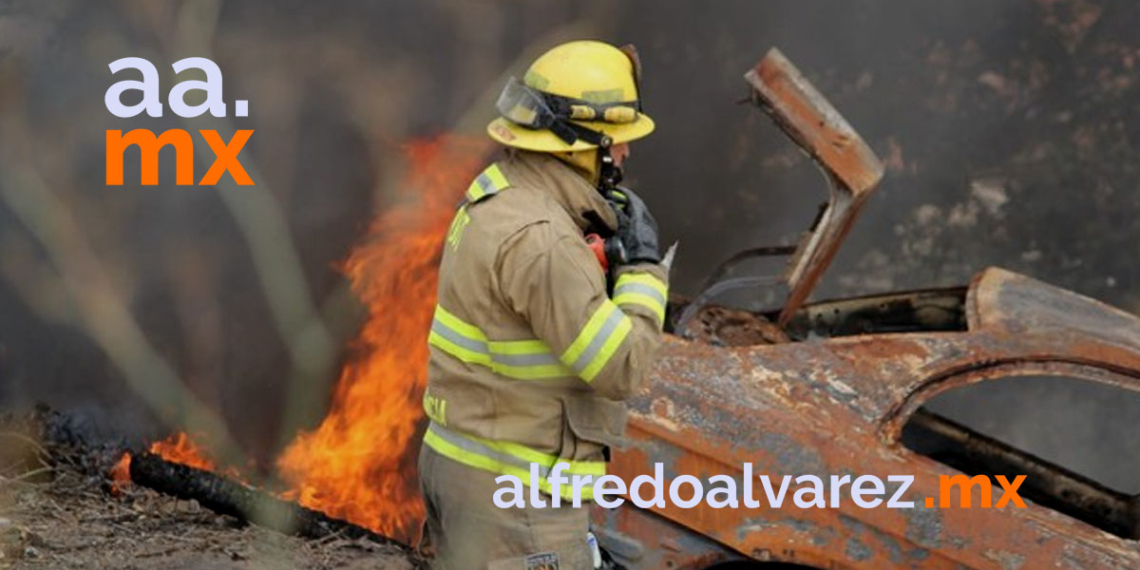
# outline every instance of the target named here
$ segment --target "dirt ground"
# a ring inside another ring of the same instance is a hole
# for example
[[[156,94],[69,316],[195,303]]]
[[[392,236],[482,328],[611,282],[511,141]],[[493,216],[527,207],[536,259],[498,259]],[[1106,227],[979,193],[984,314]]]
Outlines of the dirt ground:
[[[23,569],[244,570],[339,569],[362,570],[385,570],[410,569],[414,567],[402,554],[370,542],[330,538],[314,541],[295,538],[241,523],[235,518],[213,514],[193,501],[181,501],[135,485],[114,493],[105,481],[81,474],[80,470],[64,465],[21,478],[9,477],[0,479],[0,569]]]

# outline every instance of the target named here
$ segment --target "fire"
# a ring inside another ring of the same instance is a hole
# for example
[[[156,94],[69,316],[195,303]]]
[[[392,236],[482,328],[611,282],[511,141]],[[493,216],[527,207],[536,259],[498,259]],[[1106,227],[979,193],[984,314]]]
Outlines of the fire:
[[[131,454],[125,452],[110,472],[110,478],[113,484],[113,489],[118,490],[132,482],[130,474]]]
[[[415,468],[422,418],[421,400],[426,380],[427,338],[435,303],[438,258],[445,235],[462,193],[481,167],[489,145],[481,139],[459,140],[450,136],[411,143],[406,149],[408,167],[399,203],[372,223],[366,241],[353,250],[343,267],[358,295],[368,306],[368,317],[355,343],[356,356],[346,364],[337,383],[328,415],[314,431],[299,433],[277,459],[278,473],[290,488],[281,495],[312,508],[400,540],[411,541],[424,515]],[[183,432],[151,445],[150,451],[167,460],[210,471],[218,470],[207,452]],[[129,453],[111,473],[129,482]],[[236,469],[226,468],[224,474],[241,479]]]
[[[168,461],[181,464],[197,469],[219,473],[228,477],[244,483],[249,483],[247,474],[237,466],[230,465],[219,469],[217,462],[206,448],[184,432],[178,432],[161,441],[153,442],[149,448],[149,452],[159,456]],[[127,474],[129,478],[129,454],[127,454],[128,468]]]
[[[301,504],[405,541],[412,538],[424,514],[414,467],[422,416],[421,399],[426,379],[427,337],[435,303],[438,259],[444,237],[462,192],[476,175],[487,150],[486,143],[443,137],[407,146],[408,167],[399,203],[372,223],[367,241],[352,251],[344,267],[358,295],[368,306],[368,317],[355,343],[359,354],[342,369],[328,415],[314,432],[299,434],[277,460],[278,470]]]
[[[216,463],[210,459],[206,450],[196,443],[185,433],[179,432],[162,441],[153,442],[148,450],[152,453],[159,455],[165,460],[181,464],[198,469],[209,471],[216,471]]]
[[[204,448],[192,440],[186,433],[178,432],[161,441],[153,442],[149,448],[149,452],[160,456],[165,460],[186,465],[195,468],[208,471],[216,471],[216,465]],[[113,489],[119,489],[131,483],[130,467],[132,457],[129,452],[123,454],[110,471],[109,476],[113,484]],[[225,475],[240,479],[240,472],[232,467],[225,470]]]

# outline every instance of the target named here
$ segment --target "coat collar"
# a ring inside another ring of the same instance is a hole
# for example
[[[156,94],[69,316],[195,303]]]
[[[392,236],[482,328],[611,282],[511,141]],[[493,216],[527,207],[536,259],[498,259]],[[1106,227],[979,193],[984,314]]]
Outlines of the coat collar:
[[[521,181],[544,191],[560,205],[583,231],[596,224],[595,220],[603,222],[609,231],[616,231],[617,220],[611,206],[599,192],[580,174],[572,167],[560,160],[548,154],[524,151],[511,151],[505,161],[514,172],[526,179]]]

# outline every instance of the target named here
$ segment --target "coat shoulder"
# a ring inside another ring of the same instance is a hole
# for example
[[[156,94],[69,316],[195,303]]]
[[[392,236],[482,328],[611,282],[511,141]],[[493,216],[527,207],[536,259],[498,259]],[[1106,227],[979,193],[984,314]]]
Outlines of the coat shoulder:
[[[548,236],[555,240],[563,236],[580,235],[580,231],[566,212],[553,197],[548,195],[543,189],[522,185],[512,187],[496,195],[467,206],[468,213],[472,220],[472,226],[489,241],[500,244],[517,237],[517,234],[530,227],[538,225],[546,226],[547,230],[540,232],[525,232],[536,236]]]

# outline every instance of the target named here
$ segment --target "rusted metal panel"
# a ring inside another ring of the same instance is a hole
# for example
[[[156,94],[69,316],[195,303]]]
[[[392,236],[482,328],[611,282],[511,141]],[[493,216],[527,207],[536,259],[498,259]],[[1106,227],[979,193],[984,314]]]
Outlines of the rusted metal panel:
[[[1102,321],[1114,331],[1136,330],[1140,319],[1014,274],[990,270],[975,279],[970,293],[973,328],[961,331],[862,335],[815,342],[726,348],[668,338],[646,391],[632,401],[628,448],[616,453],[611,471],[628,481],[641,474],[653,475],[653,462],[664,463],[666,484],[681,473],[704,478],[716,474],[731,474],[743,487],[743,462],[754,464],[754,476],[813,475],[915,475],[915,482],[903,499],[915,501],[917,509],[858,509],[847,494],[839,509],[762,508],[714,509],[703,503],[694,508],[640,509],[628,504],[614,512],[596,513],[600,534],[623,539],[627,550],[643,552],[630,568],[700,568],[733,556],[843,569],[954,568],[1032,569],[1056,566],[1075,568],[1140,568],[1138,544],[1032,502],[1026,509],[925,509],[924,498],[939,496],[939,476],[958,474],[953,468],[909,450],[900,443],[901,426],[928,399],[950,387],[1018,372],[1068,374],[1140,392],[1140,349],[1113,334],[1094,336],[1086,328]],[[1052,320],[1043,328],[1011,326],[1020,315],[1059,309],[1084,312],[1073,318]],[[661,537],[692,546],[692,557],[662,548]],[[753,492],[764,503],[758,479]]]
[[[1080,336],[1094,337],[1104,342],[1140,350],[1140,323],[1135,316],[1114,307],[1080,295],[1001,268],[988,268],[976,277],[967,304],[967,313],[971,328],[1003,331],[1012,335],[1045,328],[1065,330]]]
[[[809,233],[802,239],[796,254],[791,260],[786,277],[789,293],[779,317],[779,324],[784,325],[805,301],[834,257],[866,199],[882,178],[884,169],[880,160],[852,127],[779,50],[772,48],[744,78],[753,87],[753,100],[771,116],[778,126],[822,167],[832,182],[828,206]]]
[[[757,101],[795,142],[817,161],[851,193],[861,195],[872,191],[882,179],[884,167],[871,149],[833,106],[778,49],[772,48],[745,76],[746,81],[754,88]]]

